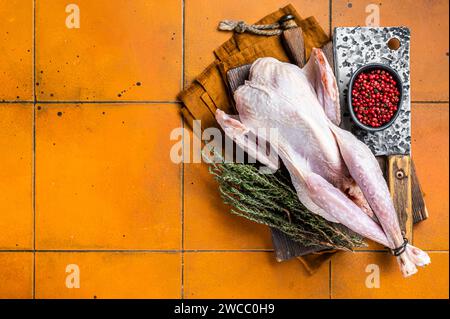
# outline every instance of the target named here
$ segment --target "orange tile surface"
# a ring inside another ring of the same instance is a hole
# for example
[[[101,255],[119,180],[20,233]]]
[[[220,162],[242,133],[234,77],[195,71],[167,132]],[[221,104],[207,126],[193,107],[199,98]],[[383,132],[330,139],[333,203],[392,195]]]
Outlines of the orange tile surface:
[[[171,145],[169,138],[171,130],[182,125],[177,105],[145,105],[44,105],[37,111],[36,148],[36,236],[38,249],[179,249],[181,242],[181,203],[180,166],[172,163],[169,156]]]
[[[358,299],[363,298],[436,298],[449,299],[449,288],[449,257],[448,252],[441,252],[429,253],[432,263],[425,268],[420,268],[418,274],[406,279],[402,277],[397,263],[395,259],[392,255],[385,253],[344,253],[336,255],[331,262],[332,283],[331,294],[332,298]],[[379,288],[371,286],[367,276],[374,275],[373,264],[379,269]],[[367,288],[366,281],[368,281],[371,288]]]
[[[424,222],[417,225],[414,230],[414,243],[423,249],[436,250],[449,250],[449,244],[449,135],[449,111],[448,104],[431,105],[427,104],[414,104],[412,111],[412,157],[415,163],[418,175],[425,194],[425,201],[430,214],[430,218]]]
[[[412,97],[413,101],[448,101],[449,97],[448,91],[449,83],[449,21],[448,17],[449,7],[449,0],[421,0],[409,1],[387,0],[374,2],[369,0],[333,0],[332,27],[343,26],[366,25],[366,17],[370,14],[365,12],[368,4],[379,3],[381,26],[408,26],[411,30],[411,77]]]
[[[11,104],[0,104],[0,223],[0,249],[31,249],[33,236],[32,183],[32,143],[33,105]]]
[[[32,26],[33,22],[33,0],[0,0],[0,50],[1,54],[0,65],[0,101],[29,100],[33,100],[33,69],[32,65],[33,57],[33,30]]]
[[[216,184],[205,164],[175,164],[168,158],[175,141],[170,140],[171,131],[182,126],[176,94],[214,60],[213,50],[232,35],[216,29],[221,19],[255,21],[289,2],[275,0],[223,1],[201,0],[102,0],[90,1],[0,0],[0,82],[0,270],[0,298],[298,298],[448,298],[449,195],[448,19],[448,0],[379,0],[382,25],[406,25],[412,29],[412,91],[414,103],[412,109],[412,154],[424,191],[430,218],[415,227],[414,244],[430,252],[432,264],[410,279],[403,279],[394,258],[373,244],[353,254],[340,253],[311,277],[298,260],[276,263],[268,228],[230,214],[230,208],[223,204]],[[326,32],[335,26],[364,24],[368,0],[291,0],[302,17],[315,16]],[[381,268],[381,286],[377,289],[366,289],[366,266],[374,263]],[[76,3],[80,8],[81,29],[67,29],[65,6]],[[80,268],[80,288],[66,288],[66,266],[75,264]],[[33,101],[34,88],[37,100]]]
[[[0,299],[28,299],[33,297],[33,283],[32,279],[33,273],[33,253],[17,252],[0,252]]]
[[[36,298],[40,299],[57,298],[72,299],[70,298],[99,299],[124,298],[128,299],[169,298],[180,298],[181,270],[180,254],[156,253],[37,253],[36,258],[37,271],[36,276]],[[78,272],[79,277],[79,288],[74,288],[76,272]],[[70,288],[67,286],[67,280]]]
[[[232,34],[228,32],[222,32],[217,30],[218,23],[222,20],[228,19],[235,20],[244,20],[249,23],[253,23],[270,13],[290,3],[293,4],[299,14],[304,18],[311,16],[315,16],[325,31],[329,32],[329,0],[294,0],[290,1],[268,0],[248,0],[244,1],[238,0],[221,1],[201,0],[188,0],[186,3],[186,58],[185,81],[189,83],[202,72],[204,68],[214,61],[214,57],[213,50],[230,38]]]
[[[37,89],[38,100],[113,100],[138,101],[147,100],[173,101],[181,88],[182,16],[181,0],[152,1],[138,0],[133,1],[121,0],[80,0],[76,1],[80,11],[80,29],[70,29],[66,27],[66,7],[70,2],[62,0],[37,1],[37,81],[39,85]]]
[[[189,299],[196,298],[287,298],[318,298],[322,299],[329,298],[329,290],[328,265],[324,265],[315,276],[309,276],[297,260],[281,263],[276,262],[273,253],[260,252],[250,253],[227,253],[185,253],[185,297]]]

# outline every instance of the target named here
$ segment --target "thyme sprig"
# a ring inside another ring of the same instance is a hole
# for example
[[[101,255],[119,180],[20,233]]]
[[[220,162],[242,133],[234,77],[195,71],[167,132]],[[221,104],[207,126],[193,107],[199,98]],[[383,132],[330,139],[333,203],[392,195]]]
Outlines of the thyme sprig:
[[[273,174],[264,174],[259,171],[256,164],[226,163],[217,160],[210,163],[209,170],[219,184],[219,188],[223,201],[232,207],[230,212],[246,219],[278,229],[294,240],[306,246],[317,246],[350,251],[357,247],[366,246],[361,237],[339,224],[332,223],[306,209],[299,200],[297,194],[288,177],[280,170]]]

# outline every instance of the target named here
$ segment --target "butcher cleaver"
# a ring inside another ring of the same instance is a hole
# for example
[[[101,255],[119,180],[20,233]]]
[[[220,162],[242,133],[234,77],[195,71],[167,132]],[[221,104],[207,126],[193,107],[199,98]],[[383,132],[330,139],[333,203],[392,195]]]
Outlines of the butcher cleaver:
[[[343,127],[349,130],[368,146],[377,157],[386,157],[386,169],[387,179],[396,210],[399,216],[399,220],[406,237],[411,241],[413,224],[412,211],[411,184],[411,137],[410,120],[411,108],[410,85],[410,30],[405,27],[385,27],[381,28],[367,27],[340,27],[334,29],[335,61],[335,68],[341,99]],[[348,111],[348,105],[346,101],[350,79],[356,70],[369,63],[378,63],[387,64],[397,72],[403,81],[403,100],[399,111],[400,113],[393,125],[382,131],[370,132],[356,126]]]

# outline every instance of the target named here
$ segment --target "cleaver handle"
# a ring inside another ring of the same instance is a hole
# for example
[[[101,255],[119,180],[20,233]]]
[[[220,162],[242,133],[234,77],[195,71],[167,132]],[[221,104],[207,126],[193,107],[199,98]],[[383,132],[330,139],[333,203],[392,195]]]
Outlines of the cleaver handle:
[[[413,225],[412,200],[412,178],[411,159],[409,155],[390,155],[387,160],[387,179],[391,196],[399,219],[401,229],[404,231],[404,236],[412,243]]]

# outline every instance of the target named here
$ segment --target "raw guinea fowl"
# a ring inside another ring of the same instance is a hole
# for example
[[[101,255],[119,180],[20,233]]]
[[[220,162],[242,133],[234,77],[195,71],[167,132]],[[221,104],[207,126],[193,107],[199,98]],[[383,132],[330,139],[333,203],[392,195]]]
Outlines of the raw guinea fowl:
[[[341,223],[352,230],[393,250],[402,246],[404,241],[395,210],[385,181],[378,163],[368,147],[350,133],[339,128],[340,112],[338,91],[334,75],[322,51],[315,48],[307,65],[302,69],[292,64],[284,63],[272,58],[263,58],[256,61],[252,66],[249,80],[235,92],[236,107],[239,114],[238,118],[230,116],[217,109],[216,118],[227,135],[243,148],[252,152],[260,162],[272,168],[278,167],[276,160],[278,155],[289,171],[300,201],[312,212],[317,214],[332,222]],[[406,277],[418,272],[416,266],[423,266],[431,262],[428,255],[420,249],[408,244],[398,252],[402,252],[397,258],[402,274]],[[259,143],[265,140],[271,144],[277,156],[260,151],[249,143],[250,137],[257,135]],[[271,128],[276,130],[277,134],[261,134]]]

